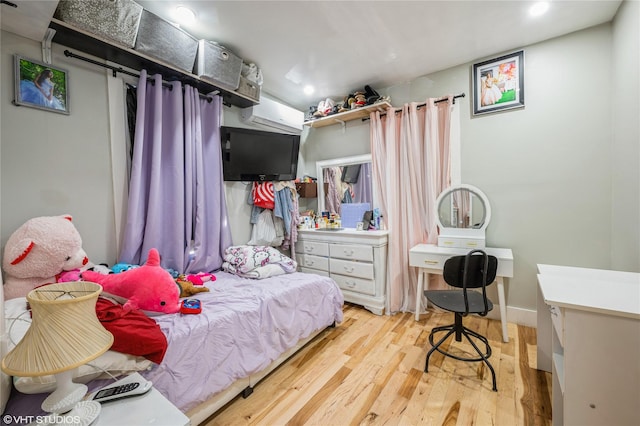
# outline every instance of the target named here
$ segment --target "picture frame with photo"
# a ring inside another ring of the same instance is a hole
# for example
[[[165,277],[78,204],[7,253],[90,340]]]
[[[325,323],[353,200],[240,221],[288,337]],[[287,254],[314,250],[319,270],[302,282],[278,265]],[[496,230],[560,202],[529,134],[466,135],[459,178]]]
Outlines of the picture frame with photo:
[[[478,63],[473,64],[472,70],[473,116],[518,108],[524,108],[525,104],[524,92],[524,51],[521,50],[513,53]]]
[[[14,72],[15,92],[14,104],[69,115],[69,102],[68,71],[64,69],[23,57],[19,55],[14,55],[14,60],[15,68]]]

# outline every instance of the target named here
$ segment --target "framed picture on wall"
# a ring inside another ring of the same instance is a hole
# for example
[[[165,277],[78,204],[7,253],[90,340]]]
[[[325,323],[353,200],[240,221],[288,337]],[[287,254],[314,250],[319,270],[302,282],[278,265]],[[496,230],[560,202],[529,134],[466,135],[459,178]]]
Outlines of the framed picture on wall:
[[[22,57],[18,55],[14,55],[15,67],[15,95],[14,104],[31,107],[63,114],[69,114],[68,74],[66,70]]]
[[[473,115],[478,115],[511,109],[524,107],[524,51],[520,51],[478,63],[473,65],[472,76],[473,92]]]

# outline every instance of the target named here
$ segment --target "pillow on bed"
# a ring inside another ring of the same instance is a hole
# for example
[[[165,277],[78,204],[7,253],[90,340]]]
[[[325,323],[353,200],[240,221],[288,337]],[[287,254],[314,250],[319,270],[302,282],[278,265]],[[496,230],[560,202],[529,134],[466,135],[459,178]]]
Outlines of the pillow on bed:
[[[106,372],[116,376],[130,372],[145,370],[151,366],[152,362],[143,357],[129,355],[109,350],[89,363],[81,366],[74,373],[74,381],[80,383],[86,383],[94,379],[110,377]],[[26,297],[21,297],[5,301],[6,330],[8,335],[8,352],[23,338],[30,324],[30,316],[26,308]],[[14,377],[13,381],[17,390],[27,394],[51,392],[55,389],[55,378],[51,375],[35,377]]]

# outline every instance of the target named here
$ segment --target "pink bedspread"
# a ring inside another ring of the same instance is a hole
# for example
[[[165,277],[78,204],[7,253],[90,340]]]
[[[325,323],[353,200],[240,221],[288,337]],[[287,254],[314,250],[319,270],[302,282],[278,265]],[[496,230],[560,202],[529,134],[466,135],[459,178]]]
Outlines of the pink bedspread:
[[[211,292],[194,295],[202,301],[202,313],[195,315],[172,314],[154,317],[167,337],[168,348],[163,362],[142,374],[166,397],[182,411],[186,411],[228,387],[235,381],[260,371],[301,339],[308,337],[312,332],[342,321],[343,296],[338,286],[332,279],[314,274],[296,273],[281,275],[261,280],[243,278],[224,272],[216,272],[217,281],[207,283]]]

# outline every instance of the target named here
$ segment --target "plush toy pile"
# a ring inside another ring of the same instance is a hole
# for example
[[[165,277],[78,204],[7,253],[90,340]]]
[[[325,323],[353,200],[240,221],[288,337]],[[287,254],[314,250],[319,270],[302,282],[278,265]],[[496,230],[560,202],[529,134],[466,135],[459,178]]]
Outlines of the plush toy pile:
[[[3,261],[4,277],[4,295],[6,300],[25,296],[36,287],[46,283],[57,283],[57,276],[65,272],[85,269],[92,266],[82,246],[82,240],[79,233],[73,224],[71,215],[37,217],[29,220],[19,227],[9,238],[5,246]]]
[[[148,315],[180,312],[180,298],[188,297],[201,292],[209,292],[204,283],[215,281],[216,277],[211,273],[180,274],[172,270],[164,269],[160,264],[160,255],[156,249],[150,249],[146,265],[115,264],[110,270],[105,264],[97,265],[91,263],[82,247],[82,241],[79,233],[72,223],[70,215],[39,217],[28,220],[11,235],[5,247],[3,263],[5,300],[24,297],[33,289],[44,284],[82,280],[91,281],[102,285],[104,294],[121,303],[126,311],[139,309]]]
[[[148,314],[157,313],[177,313],[180,309],[180,290],[170,273],[160,266],[160,255],[156,249],[150,249],[145,265],[115,274],[104,275],[98,272],[87,271],[82,274],[82,279],[103,285],[103,294],[111,296],[123,304],[125,310],[139,309]]]
[[[391,99],[387,96],[380,96],[370,85],[365,85],[364,90],[358,90],[348,94],[344,97],[342,102],[337,102],[330,98],[327,98],[320,101],[317,106],[311,106],[306,120],[311,120],[350,110],[377,103],[387,101],[388,103]]]

